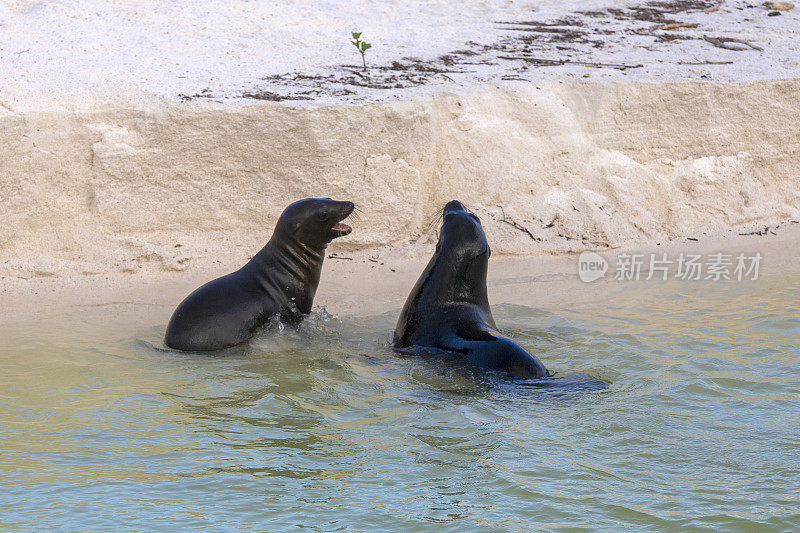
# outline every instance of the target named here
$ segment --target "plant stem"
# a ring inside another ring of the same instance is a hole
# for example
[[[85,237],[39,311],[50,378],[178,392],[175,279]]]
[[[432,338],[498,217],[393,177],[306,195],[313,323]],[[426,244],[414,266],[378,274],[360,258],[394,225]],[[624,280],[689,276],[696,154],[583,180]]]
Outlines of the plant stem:
[[[364,52],[361,52],[363,65],[363,71],[366,72],[367,70],[365,59],[365,55]]]

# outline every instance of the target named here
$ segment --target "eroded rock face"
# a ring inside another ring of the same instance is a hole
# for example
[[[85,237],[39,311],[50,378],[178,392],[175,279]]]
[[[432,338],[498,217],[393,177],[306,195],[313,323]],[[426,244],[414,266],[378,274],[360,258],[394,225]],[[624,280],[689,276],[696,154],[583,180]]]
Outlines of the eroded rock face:
[[[553,83],[514,91],[486,88],[404,102],[296,109],[268,103],[244,107],[194,103],[99,107],[93,110],[13,113],[0,117],[0,196],[3,200],[0,229],[0,265],[8,275],[57,275],[61,272],[89,273],[180,270],[213,260],[235,265],[267,238],[281,210],[293,200],[313,196],[337,196],[354,200],[362,211],[348,240],[332,244],[332,250],[434,242],[435,218],[445,202],[456,197],[480,215],[495,253],[566,251],[650,243],[654,241],[757,224],[771,224],[799,217],[800,132],[789,118],[800,113],[800,82],[790,80],[723,84]]]

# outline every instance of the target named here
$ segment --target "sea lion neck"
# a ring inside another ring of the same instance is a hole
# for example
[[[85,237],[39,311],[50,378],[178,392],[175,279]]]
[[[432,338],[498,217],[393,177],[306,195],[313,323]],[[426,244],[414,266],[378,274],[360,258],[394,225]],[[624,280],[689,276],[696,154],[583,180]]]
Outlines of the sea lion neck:
[[[316,272],[316,277],[318,278],[324,259],[327,243],[323,243],[318,245],[311,245],[300,241],[293,236],[276,231],[263,250],[269,249],[273,257],[280,258],[282,263],[288,270],[301,272],[307,276]]]
[[[283,278],[276,275],[274,270],[276,266],[293,279],[302,283],[313,295],[319,282],[327,244],[312,246],[301,242],[283,232],[276,231],[266,245],[244,267],[253,274],[262,286],[268,290],[271,284],[267,281]]]
[[[421,277],[420,303],[427,304],[434,307],[442,303],[466,303],[476,305],[489,312],[490,308],[488,300],[487,285],[488,250],[482,254],[471,259],[458,258],[438,248]]]

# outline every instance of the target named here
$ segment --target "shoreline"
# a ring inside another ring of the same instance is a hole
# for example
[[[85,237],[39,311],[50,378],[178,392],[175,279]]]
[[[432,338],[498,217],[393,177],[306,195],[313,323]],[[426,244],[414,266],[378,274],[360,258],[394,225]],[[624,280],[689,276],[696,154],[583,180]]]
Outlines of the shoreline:
[[[578,274],[578,253],[543,254],[514,256],[493,254],[489,267],[488,288],[491,305],[518,304],[550,310],[565,309],[601,301],[637,286],[643,289],[678,284],[728,283],[732,289],[740,285],[769,284],[800,274],[800,225],[791,223],[763,236],[727,234],[712,235],[697,241],[686,240],[665,242],[658,245],[604,251],[600,253],[612,266],[603,279],[590,282],[580,281]],[[147,309],[148,321],[166,324],[176,305],[193,290],[205,282],[241,267],[231,259],[224,261],[213,261],[187,272],[158,272],[118,273],[21,279],[7,277],[0,279],[0,299],[6,312],[0,316],[0,326],[5,328],[54,319],[66,311],[107,309],[133,316]],[[429,244],[413,250],[385,248],[366,252],[329,253],[324,265],[314,307],[324,309],[336,316],[372,316],[399,310],[433,252],[434,244]],[[715,253],[760,255],[764,257],[757,281],[746,278],[740,281],[678,280],[673,263],[667,280],[646,280],[649,269],[645,260],[640,280],[614,280],[614,257],[620,254],[666,255],[673,260],[681,253],[708,256]],[[350,259],[334,259],[329,255],[339,255]]]

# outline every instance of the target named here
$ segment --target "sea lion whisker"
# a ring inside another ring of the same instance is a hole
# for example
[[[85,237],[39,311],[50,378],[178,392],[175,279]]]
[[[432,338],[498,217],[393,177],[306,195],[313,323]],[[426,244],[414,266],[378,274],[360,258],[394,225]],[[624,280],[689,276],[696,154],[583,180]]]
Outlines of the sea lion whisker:
[[[429,221],[423,226],[423,233],[427,233],[431,228],[443,219],[443,215],[440,209],[433,214],[433,215]]]

